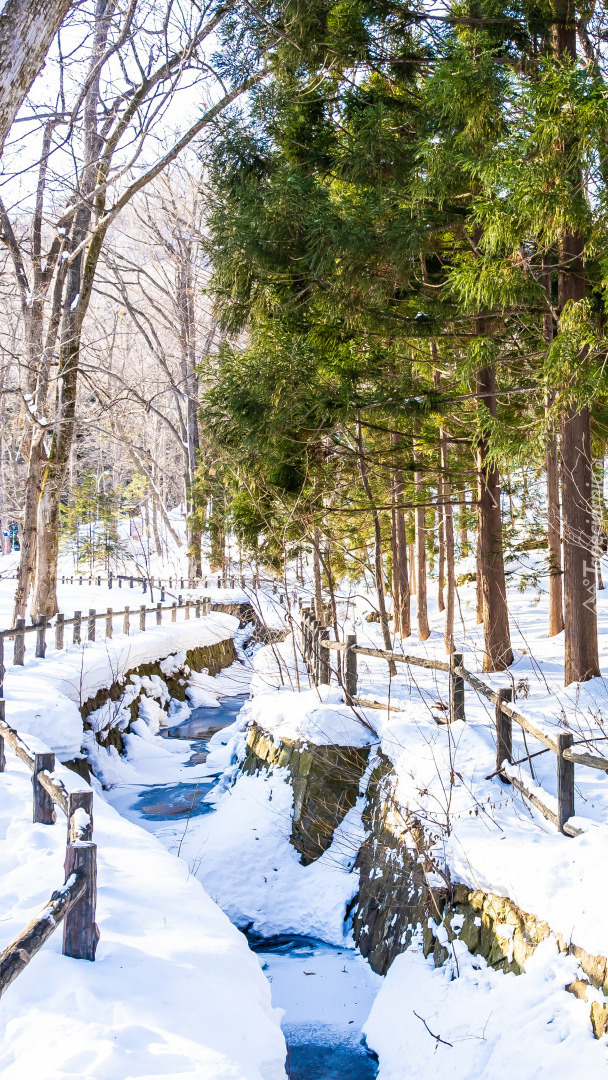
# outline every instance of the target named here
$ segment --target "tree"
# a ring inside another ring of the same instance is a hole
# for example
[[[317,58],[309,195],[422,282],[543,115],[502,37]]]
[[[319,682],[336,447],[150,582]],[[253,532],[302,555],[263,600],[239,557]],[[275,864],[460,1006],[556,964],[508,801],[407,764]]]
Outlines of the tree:
[[[7,136],[15,118],[34,80],[40,71],[52,42],[67,13],[73,5],[74,0],[7,0],[0,14],[0,157]]]

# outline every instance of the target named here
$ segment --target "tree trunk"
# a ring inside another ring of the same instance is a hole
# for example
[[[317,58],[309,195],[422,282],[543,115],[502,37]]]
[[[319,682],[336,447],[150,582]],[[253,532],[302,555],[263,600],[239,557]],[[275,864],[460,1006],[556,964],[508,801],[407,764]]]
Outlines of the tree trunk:
[[[454,630],[455,586],[455,556],[453,510],[450,500],[451,494],[451,488],[449,476],[448,445],[446,432],[441,429],[440,434],[441,468],[442,474],[442,493],[444,502],[443,511],[445,526],[445,558],[447,575],[444,637],[446,652],[450,655],[454,650],[453,638]]]
[[[513,660],[510,638],[502,543],[502,520],[500,500],[500,481],[498,467],[488,459],[488,442],[483,433],[477,447],[480,558],[479,567],[483,599],[484,643],[483,671],[503,670],[509,667]],[[476,373],[476,384],[482,423],[482,433],[484,426],[484,412],[496,418],[496,393],[495,372],[493,368],[483,368]]]
[[[579,409],[574,405],[568,411],[562,423],[561,441],[562,455],[562,495],[564,551],[565,673],[565,686],[575,681],[583,681],[600,674],[597,637],[596,592],[592,545],[593,540],[592,467],[589,412],[586,407]]]
[[[443,502],[441,501],[437,509],[438,556],[438,610],[441,612],[445,610],[444,594],[445,576],[445,526]],[[438,496],[443,500],[444,496],[443,485],[441,481],[438,487]]]
[[[375,504],[366,469],[361,424],[357,421],[357,435],[359,468],[363,486],[370,505],[374,529],[374,573],[381,627],[385,649],[392,652],[392,643],[386,608],[380,520]],[[396,673],[396,666],[391,659],[389,665],[389,672],[393,677]]]
[[[323,625],[325,625],[325,616],[323,600],[320,554],[320,536],[318,528],[315,527],[312,535],[313,559],[314,608],[316,619]]]
[[[404,511],[399,506],[403,497],[403,476],[401,470],[396,468],[393,473],[391,488],[392,507],[391,514],[392,589],[393,593],[394,632],[402,637],[410,637],[411,631],[409,574],[408,569],[408,557]],[[399,435],[392,433],[390,442],[396,447],[402,441]]]
[[[0,22],[0,156],[6,138],[14,119],[26,96],[36,76],[42,68],[50,45],[66,14],[72,5],[73,0],[8,0],[1,13]]]
[[[560,634],[564,627],[562,599],[561,519],[559,491],[558,448],[556,434],[550,431],[547,436],[546,459],[548,545],[549,579],[549,637]]]
[[[592,465],[589,409],[575,401],[569,403],[564,412],[561,429],[563,554],[564,576],[565,684],[586,680],[600,674],[598,653],[595,578],[592,552],[593,538]],[[581,233],[564,230],[559,238],[558,307],[560,315],[567,302],[579,302],[586,298],[586,279],[583,259],[584,239]],[[576,12],[573,0],[553,0],[552,47],[555,60],[570,62],[576,59]],[[562,147],[564,161],[572,186],[580,191],[583,200],[580,160],[575,142],[571,141]],[[587,362],[584,352],[579,359],[582,365]]]
[[[484,620],[483,611],[483,581],[481,547],[481,535],[480,508],[478,504],[476,514],[477,524],[476,547],[476,625],[482,625]]]
[[[418,634],[420,640],[425,641],[430,635],[430,630],[428,622],[427,601],[426,550],[425,509],[423,505],[417,505],[415,512],[415,542],[416,564],[416,599]],[[424,500],[424,480],[423,475],[419,470],[414,473],[417,503],[423,504]],[[414,442],[414,458],[417,463],[420,459],[415,439]]]

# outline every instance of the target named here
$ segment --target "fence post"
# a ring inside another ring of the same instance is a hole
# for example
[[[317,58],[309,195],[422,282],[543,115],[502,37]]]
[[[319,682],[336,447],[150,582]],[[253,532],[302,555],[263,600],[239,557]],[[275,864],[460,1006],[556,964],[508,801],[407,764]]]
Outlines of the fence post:
[[[185,604],[185,619],[188,620],[190,619],[190,601],[186,599]]]
[[[146,627],[146,608],[145,604],[140,606],[139,627],[140,631],[145,631]]]
[[[195,616],[196,618],[200,618],[201,614],[201,603],[199,598],[195,602]]]
[[[99,588],[101,585],[101,577],[99,574],[97,577],[97,584]]]
[[[130,586],[129,584],[130,589],[133,589],[133,577],[130,577]]]
[[[219,590],[222,586],[222,581],[221,576],[218,575],[217,582],[217,586]]]
[[[106,627],[105,634],[106,638],[112,639],[113,633],[113,608],[109,607],[108,606],[106,616]]]
[[[120,575],[118,575],[118,585],[119,589],[122,589],[122,576]]]
[[[156,624],[161,626],[162,622],[162,605],[159,601],[156,606]]]
[[[573,734],[569,732],[564,732],[557,735],[556,739],[557,745],[557,789],[558,811],[558,828],[563,833],[565,824],[570,817],[574,816],[574,763],[566,760],[563,756],[563,751],[571,747],[573,743]]]
[[[113,576],[112,572],[109,572],[108,579],[108,586],[109,590],[111,590],[113,586]]]
[[[324,642],[329,640],[329,631],[325,628],[321,628],[319,635],[319,682],[323,685],[329,685],[331,680],[330,653],[329,649],[325,647]]]
[[[72,844],[79,841],[90,842],[93,836],[93,791],[89,789],[68,793],[67,834],[67,843]],[[88,818],[88,822],[79,825],[74,813],[79,810],[83,810]]]
[[[177,603],[178,602],[174,601],[171,606],[171,621],[175,623],[177,620]]]
[[[165,598],[165,592],[164,587],[161,586],[161,590],[160,595],[161,602],[164,602]]]
[[[55,628],[55,650],[61,650],[64,648],[64,619],[65,617],[63,613],[59,613],[56,615]]]
[[[319,647],[320,625],[316,618],[311,619],[311,639],[312,653],[311,674],[315,685],[319,685]]]
[[[41,614],[38,619],[36,637],[36,650],[35,654],[37,658],[44,658],[46,653],[46,639],[47,617]]]
[[[450,721],[461,720],[465,721],[465,685],[463,677],[457,673],[457,669],[463,666],[463,654],[459,653],[453,653],[451,657],[450,680],[450,706],[449,717]]]
[[[345,677],[344,683],[346,704],[352,706],[357,693],[357,655],[354,649],[357,643],[357,638],[355,634],[348,634],[346,638]]]
[[[130,606],[125,605],[123,617],[123,634],[129,635],[130,631]]]
[[[143,594],[146,594],[147,588],[147,579],[143,578],[145,579],[142,579],[142,590]]]
[[[33,794],[33,821],[37,823],[52,824],[56,821],[53,799],[40,784],[38,780],[38,773],[44,770],[53,772],[55,765],[55,753],[34,753],[34,769],[32,778]]]
[[[79,578],[79,586],[82,587],[83,583],[83,578],[81,575]]]
[[[310,608],[302,608],[302,620],[301,624],[302,630],[302,652],[304,661],[308,670],[309,660],[309,628]]]
[[[14,650],[13,663],[14,665],[23,666],[24,662],[25,648],[25,633],[24,635],[25,622],[25,618],[18,618],[15,623],[16,629],[14,640]]]
[[[94,642],[96,638],[96,609],[89,609],[88,619],[87,634],[87,640]]]
[[[168,580],[169,588],[170,590],[172,587],[172,580],[171,576]]]
[[[512,688],[500,688],[497,693],[498,700],[496,704],[495,716],[496,726],[496,769],[500,772],[504,761],[512,762],[512,717],[503,711],[502,706],[503,702],[512,700]]]
[[[82,616],[80,611],[74,611],[73,628],[73,644],[81,644],[81,620]]]
[[[86,889],[82,896],[69,909],[64,920],[62,954],[78,959],[94,960],[99,934],[95,921],[97,884],[96,879],[96,845],[92,842],[80,841],[76,844],[70,844],[66,847],[65,870],[66,881],[73,873],[82,873],[86,879]]]

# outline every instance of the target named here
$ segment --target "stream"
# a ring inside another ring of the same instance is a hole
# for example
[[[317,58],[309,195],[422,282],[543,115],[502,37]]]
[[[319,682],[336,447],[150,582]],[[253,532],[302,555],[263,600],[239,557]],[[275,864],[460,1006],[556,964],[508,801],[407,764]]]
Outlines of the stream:
[[[378,1063],[364,1045],[361,1030],[381,982],[356,950],[335,947],[312,938],[292,936],[263,938],[249,933],[248,939],[271,985],[273,1005],[284,1010],[282,1025],[288,1048],[286,1071],[291,1080],[374,1080]],[[162,833],[163,823],[186,821],[195,816],[213,812],[213,805],[205,801],[218,780],[216,775],[193,782],[156,783],[140,787],[130,787],[112,800],[123,813],[151,831]],[[187,740],[193,750],[187,766],[203,765],[206,760],[209,740],[216,732],[233,723],[244,703],[245,697],[221,698],[219,708],[195,708],[187,720],[162,730],[162,737]]]

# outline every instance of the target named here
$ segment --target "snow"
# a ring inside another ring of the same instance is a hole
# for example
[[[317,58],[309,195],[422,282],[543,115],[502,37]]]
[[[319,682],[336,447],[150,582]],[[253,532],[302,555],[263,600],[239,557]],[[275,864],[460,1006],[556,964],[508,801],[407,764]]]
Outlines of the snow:
[[[471,956],[462,942],[454,942],[454,957],[441,968],[434,969],[432,958],[424,959],[420,939],[394,960],[363,1027],[369,1045],[379,1054],[378,1080],[422,1080],[448,1075],[451,1080],[567,1080],[577,1076],[598,1080],[606,1075],[608,1055],[604,1039],[600,1044],[593,1037],[589,1021],[589,1006],[565,991],[564,986],[576,977],[577,961],[558,952],[554,940],[543,941],[528,962],[526,972],[518,976],[496,972],[480,957]]]
[[[49,648],[45,659],[36,659],[29,649],[24,667],[7,667],[5,680],[6,720],[21,733],[40,737],[64,761],[79,754],[83,738],[83,730],[79,707],[96,695],[99,690],[122,680],[126,671],[199,646],[213,644],[231,637],[239,626],[237,618],[220,612],[202,618],[156,626],[129,636],[117,632],[112,639],[89,642],[82,646],[69,645],[63,652]]]
[[[185,833],[183,821],[162,823],[155,828],[156,835],[173,851],[181,846],[181,854],[209,893],[238,926],[247,927],[265,937],[281,934],[298,934],[316,937],[333,944],[345,946],[347,939],[344,921],[346,907],[357,891],[359,877],[351,871],[362,837],[360,806],[350,810],[336,833],[331,847],[314,863],[303,867],[298,853],[290,842],[293,793],[286,770],[277,770],[271,775],[239,776],[235,784],[219,795],[214,813],[191,820]],[[206,764],[213,769],[213,759]]]
[[[94,812],[98,862],[98,923],[101,933],[95,964],[61,956],[61,930],[57,931],[2,998],[0,1017],[0,1072],[4,1080],[65,1080],[73,1075],[91,1080],[174,1080],[178,1076],[184,1080],[284,1080],[285,1043],[279,1027],[280,1014],[271,1007],[269,987],[245,940],[190,874],[186,863],[171,856],[155,838],[120,816],[97,792]],[[31,824],[31,779],[25,767],[11,756],[0,786],[0,903],[3,946],[9,942],[63,882],[65,819],[52,826]]]

